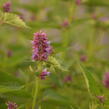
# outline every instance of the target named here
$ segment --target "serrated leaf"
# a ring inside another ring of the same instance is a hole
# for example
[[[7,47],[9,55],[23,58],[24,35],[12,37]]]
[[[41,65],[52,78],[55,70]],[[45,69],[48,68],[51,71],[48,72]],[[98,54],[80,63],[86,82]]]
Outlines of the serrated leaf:
[[[56,59],[57,58],[55,58],[51,56],[50,56],[48,60],[48,63],[52,64],[56,70],[57,69],[62,71],[66,71],[68,70],[64,69]]]
[[[11,13],[3,13],[1,10],[0,12],[0,21],[4,23],[4,24],[8,24],[14,26],[23,28],[27,28],[28,27],[25,23],[18,15]]]
[[[8,24],[13,25],[19,27],[27,28],[26,24],[25,23],[21,18],[20,20],[20,17],[14,14],[10,13],[5,13],[4,16],[4,22]]]

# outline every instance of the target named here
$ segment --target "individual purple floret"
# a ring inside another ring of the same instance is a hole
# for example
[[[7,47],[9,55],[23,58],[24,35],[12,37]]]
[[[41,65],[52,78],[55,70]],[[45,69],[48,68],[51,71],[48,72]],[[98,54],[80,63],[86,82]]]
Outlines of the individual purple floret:
[[[17,109],[18,105],[16,103],[12,102],[10,102],[10,101],[6,103],[8,107],[7,109]]]
[[[104,74],[103,83],[105,87],[109,89],[109,72],[108,72]]]
[[[11,10],[11,2],[8,2],[4,3],[3,7],[3,11],[6,12],[10,12]]]
[[[41,32],[37,32],[35,33],[34,34],[34,38],[32,42],[33,48],[33,52],[32,59],[35,61],[45,61],[49,58],[48,57],[52,52],[52,48],[50,44],[50,40],[49,42],[46,34],[47,33]]]
[[[47,76],[51,75],[49,74],[51,73],[46,70],[48,69],[45,69],[41,72],[40,77],[43,81],[46,77]]]

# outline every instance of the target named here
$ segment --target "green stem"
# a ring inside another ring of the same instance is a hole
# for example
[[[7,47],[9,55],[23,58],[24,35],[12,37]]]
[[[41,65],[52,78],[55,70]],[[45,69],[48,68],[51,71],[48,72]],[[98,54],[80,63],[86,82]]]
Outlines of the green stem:
[[[36,99],[37,99],[38,89],[39,83],[38,82],[38,78],[36,77],[35,85],[36,83],[35,88],[35,90],[33,100],[32,109],[35,109]]]

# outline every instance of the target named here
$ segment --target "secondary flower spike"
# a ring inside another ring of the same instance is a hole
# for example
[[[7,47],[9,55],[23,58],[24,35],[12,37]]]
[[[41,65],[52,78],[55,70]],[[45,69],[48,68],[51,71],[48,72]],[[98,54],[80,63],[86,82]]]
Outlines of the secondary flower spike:
[[[104,74],[103,83],[105,87],[109,89],[109,72],[108,72]]]
[[[33,52],[32,59],[35,61],[45,61],[49,58],[48,57],[52,52],[52,48],[50,44],[50,41],[48,41],[47,34],[43,32],[39,31],[41,32],[38,32],[34,33],[34,38],[32,42],[33,48]]]
[[[76,0],[76,4],[79,5],[81,4],[81,0]]]
[[[51,73],[46,70],[48,69],[44,69],[40,74],[41,75],[39,75],[42,80],[44,80],[46,77],[47,76],[51,75],[49,74]]]
[[[11,2],[6,2],[3,6],[3,11],[6,12],[10,12],[11,10]]]
[[[7,103],[8,108],[6,109],[17,109],[17,107],[18,107],[16,103],[12,102],[8,101],[10,102],[7,102]]]

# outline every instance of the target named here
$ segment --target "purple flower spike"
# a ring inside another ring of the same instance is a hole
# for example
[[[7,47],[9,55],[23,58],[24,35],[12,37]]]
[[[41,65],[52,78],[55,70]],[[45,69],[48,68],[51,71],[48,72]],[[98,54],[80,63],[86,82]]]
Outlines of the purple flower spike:
[[[34,38],[32,42],[33,47],[31,48],[33,48],[33,52],[32,59],[35,61],[45,61],[49,58],[48,57],[52,52],[52,48],[49,41],[48,42],[47,34],[43,32],[37,32],[35,33],[34,34]]]
[[[8,107],[7,109],[17,109],[18,105],[16,103],[12,102],[10,102],[10,101],[6,103]]]
[[[109,89],[109,72],[108,72],[104,74],[103,83],[105,87]]]
[[[41,72],[40,77],[43,81],[46,77],[47,76],[51,75],[49,74],[51,73],[46,70],[48,69],[45,69]]]
[[[3,11],[6,12],[10,12],[11,10],[11,2],[6,2],[3,6]]]

